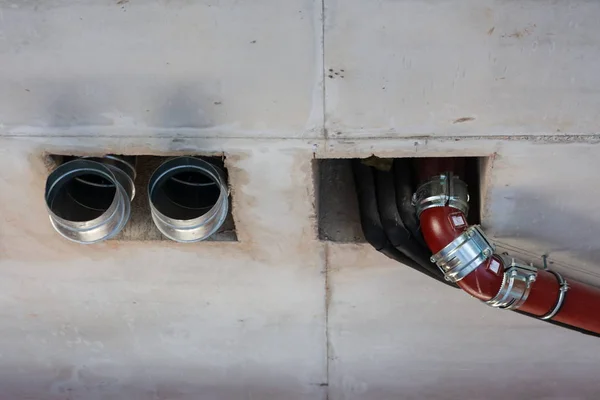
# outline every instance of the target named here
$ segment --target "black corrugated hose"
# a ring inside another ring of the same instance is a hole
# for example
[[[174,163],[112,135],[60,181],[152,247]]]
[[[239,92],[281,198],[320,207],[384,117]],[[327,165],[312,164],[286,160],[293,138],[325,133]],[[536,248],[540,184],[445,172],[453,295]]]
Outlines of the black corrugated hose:
[[[420,243],[412,232],[418,232],[418,228],[413,225],[408,229],[400,215],[396,193],[394,172],[390,171],[383,171],[374,167],[366,165],[360,160],[352,160],[352,167],[359,207],[362,230],[366,239],[375,249],[389,257],[449,286],[456,287],[453,283],[446,281],[442,272],[429,259],[431,254],[427,248]],[[407,205],[403,204],[403,213],[407,212]],[[405,187],[400,191],[406,191]],[[407,190],[412,191],[412,187]]]

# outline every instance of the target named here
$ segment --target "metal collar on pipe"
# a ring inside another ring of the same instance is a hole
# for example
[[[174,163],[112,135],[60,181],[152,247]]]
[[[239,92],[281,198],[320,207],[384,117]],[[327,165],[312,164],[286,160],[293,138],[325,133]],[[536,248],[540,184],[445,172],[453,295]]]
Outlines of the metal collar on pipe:
[[[431,261],[435,263],[441,268],[445,275],[446,279],[452,282],[458,282],[477,268],[494,253],[494,246],[489,241],[479,226],[474,225],[470,227],[440,251],[431,257]]]
[[[153,220],[158,229],[167,237],[172,240],[185,243],[201,241],[215,233],[222,225],[227,217],[229,206],[228,199],[229,193],[224,172],[220,169],[206,161],[193,157],[177,157],[167,161],[156,169],[149,181],[148,190],[151,212]]]
[[[447,173],[433,177],[428,181],[422,184],[413,195],[413,203],[419,216],[426,210],[430,208],[449,206],[458,209],[467,215],[469,207],[469,196],[466,183],[457,176],[453,175],[451,171]]]
[[[502,284],[497,295],[485,303],[492,307],[512,310],[520,308],[528,298],[532,285],[535,281],[537,276],[537,268],[514,260],[505,256],[497,256],[496,262],[500,262],[504,271]]]
[[[131,208],[130,202],[134,194],[134,187],[135,167],[126,159],[121,160],[114,155],[107,158],[82,158],[67,162],[56,168],[48,177],[46,183],[45,198],[50,220],[55,230],[64,237],[77,243],[88,244],[94,243],[111,238],[121,231],[129,219]]]

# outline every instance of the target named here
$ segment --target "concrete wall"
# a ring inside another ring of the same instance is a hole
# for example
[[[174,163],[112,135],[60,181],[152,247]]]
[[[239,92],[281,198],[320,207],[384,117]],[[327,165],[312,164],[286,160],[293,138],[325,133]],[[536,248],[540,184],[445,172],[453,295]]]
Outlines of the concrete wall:
[[[600,341],[487,307],[395,264],[363,244],[321,243],[317,237],[312,161],[313,157],[471,155],[492,157],[485,177],[483,226],[505,247],[532,260],[545,253],[564,274],[599,285],[600,213],[593,200],[598,197],[600,74],[600,4],[582,0],[569,2],[462,0],[449,1],[257,0],[252,2],[163,0],[16,0],[0,2],[0,341],[0,399],[262,399],[517,398],[594,399],[599,391]],[[54,233],[46,216],[43,195],[47,154],[225,154],[229,172],[238,242],[209,242],[183,246],[167,241],[110,241],[90,247],[67,243]]]

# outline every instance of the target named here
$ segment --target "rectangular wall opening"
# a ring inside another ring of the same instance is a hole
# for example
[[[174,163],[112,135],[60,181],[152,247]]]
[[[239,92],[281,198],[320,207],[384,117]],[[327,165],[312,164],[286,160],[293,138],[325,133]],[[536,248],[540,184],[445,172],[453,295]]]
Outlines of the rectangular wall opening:
[[[171,240],[163,236],[153,222],[151,215],[148,194],[148,184],[151,176],[156,169],[164,162],[173,157],[167,157],[147,155],[140,155],[136,157],[136,163],[135,196],[131,204],[131,213],[129,221],[123,230],[116,236],[108,240],[131,241],[156,241]],[[225,221],[218,231],[205,241],[226,241],[228,242],[237,241],[237,237],[234,220],[232,215],[231,198],[230,194],[229,201],[229,210]],[[51,170],[61,164],[74,158],[73,156],[53,155],[49,155],[47,159],[47,164]],[[225,166],[223,157],[214,157],[198,156],[204,160],[207,161],[223,170],[227,176],[227,170]]]
[[[356,191],[352,169],[352,159],[316,159],[314,163],[316,192],[318,197],[317,206],[318,233],[320,240],[341,243],[360,243],[365,241],[361,226]],[[455,157],[464,160],[466,175],[461,177],[468,185],[470,198],[468,220],[469,224],[480,224],[482,205],[482,192],[485,188],[485,175],[489,165],[489,156],[480,157]],[[416,162],[417,158],[409,158],[413,172],[416,175],[418,166]],[[378,159],[381,164],[388,163],[394,159]],[[417,182],[416,176],[412,181]]]

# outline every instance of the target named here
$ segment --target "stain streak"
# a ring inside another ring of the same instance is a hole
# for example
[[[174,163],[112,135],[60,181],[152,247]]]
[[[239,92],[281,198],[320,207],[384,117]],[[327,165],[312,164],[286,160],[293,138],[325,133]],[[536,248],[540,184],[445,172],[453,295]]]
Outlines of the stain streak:
[[[468,122],[473,121],[476,119],[473,117],[461,117],[463,118],[459,118],[453,121],[453,124]]]

